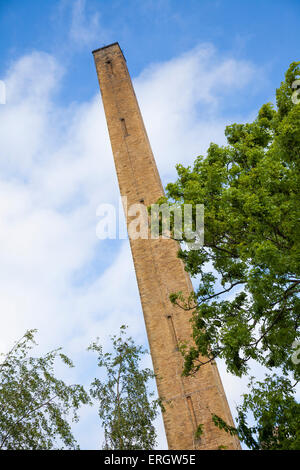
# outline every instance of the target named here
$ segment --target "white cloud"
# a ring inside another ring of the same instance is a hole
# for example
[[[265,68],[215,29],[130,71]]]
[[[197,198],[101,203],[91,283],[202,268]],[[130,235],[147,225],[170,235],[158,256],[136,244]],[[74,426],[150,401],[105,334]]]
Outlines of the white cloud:
[[[211,141],[221,144],[225,142],[224,129],[229,122],[222,117],[220,112],[226,98],[233,99],[240,89],[246,87],[253,79],[255,75],[255,68],[252,64],[245,61],[238,61],[230,58],[222,59],[212,45],[206,44],[199,46],[183,55],[165,63],[150,65],[135,81],[136,91],[142,110],[146,126],[163,181],[168,181],[174,174],[175,163],[191,163],[198,154],[204,154]],[[231,116],[230,120],[234,120],[237,116]]]
[[[105,34],[103,27],[100,23],[100,14],[98,11],[94,11],[88,15],[87,11],[87,7],[86,0],[76,0],[72,3],[71,20],[70,35],[70,39],[74,41],[79,45],[84,46],[92,44],[94,40],[99,40],[104,38]]]
[[[62,345],[79,366],[65,376],[87,384],[97,372],[92,354],[82,352],[97,335],[107,346],[109,334],[113,334],[123,322],[128,324],[132,335],[139,341],[145,341],[145,330],[128,241],[99,241],[96,237],[96,211],[98,204],[117,201],[119,194],[103,110],[99,98],[99,93],[89,102],[60,107],[53,101],[65,69],[52,56],[39,52],[35,52],[18,60],[7,73],[5,80],[7,88],[7,104],[0,108],[0,307],[2,314],[2,325],[0,333],[0,350],[6,349],[29,328],[38,328],[39,351]],[[223,132],[226,123],[219,112],[220,104],[238,88],[250,84],[255,68],[250,64],[227,59],[221,61],[212,46],[205,45],[169,62],[153,65],[144,71],[135,81],[136,90],[160,171],[165,182],[175,178],[174,164],[178,162],[191,163],[196,155],[205,151],[211,139],[219,144],[224,142]],[[97,414],[86,408],[75,431],[83,447],[96,448],[101,440]],[[76,30],[82,41],[89,41],[100,25],[97,19],[87,25],[84,14],[84,2],[76,2],[73,18],[74,24],[83,25]],[[160,447],[166,446],[160,421]],[[232,382],[225,379],[228,393]]]
[[[41,158],[51,143],[48,137],[48,122],[52,112],[52,103],[50,98],[58,84],[63,72],[62,68],[53,57],[45,53],[33,52],[32,54],[21,58],[10,69],[5,77],[6,93],[6,105],[1,107],[1,151],[0,169],[8,174],[12,173],[25,176],[26,172],[31,172],[33,163]],[[45,142],[41,148],[41,141]]]

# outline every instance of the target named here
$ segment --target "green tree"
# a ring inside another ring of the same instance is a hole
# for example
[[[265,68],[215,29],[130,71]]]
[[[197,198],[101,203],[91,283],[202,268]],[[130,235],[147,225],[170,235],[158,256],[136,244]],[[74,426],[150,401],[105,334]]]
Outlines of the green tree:
[[[263,105],[252,123],[231,125],[226,128],[227,146],[221,146],[211,143],[206,156],[199,156],[192,167],[177,166],[178,178],[176,182],[167,185],[168,203],[183,208],[183,204],[192,204],[194,211],[197,204],[205,204],[205,224],[204,245],[196,250],[186,249],[182,244],[179,254],[189,273],[199,279],[198,289],[185,300],[180,292],[172,294],[171,301],[192,312],[193,346],[181,344],[181,348],[184,358],[184,375],[192,374],[205,364],[200,359],[203,354],[211,361],[217,358],[225,359],[228,371],[238,376],[247,375],[251,359],[269,369],[281,370],[292,394],[291,380],[299,381],[299,366],[291,360],[293,342],[299,338],[300,290],[300,196],[300,105],[295,97],[295,82],[300,76],[299,62],[290,65],[282,84],[276,91],[277,108],[270,103]],[[282,403],[291,403],[286,392],[281,394]],[[250,407],[250,399],[248,394],[245,398],[244,411]],[[263,399],[255,405],[263,411],[266,404]],[[256,388],[250,396],[257,397]],[[266,379],[266,388],[272,382]],[[183,241],[189,241],[184,233]],[[265,443],[270,441],[263,437]]]
[[[245,442],[249,449],[258,450],[296,450],[300,448],[300,404],[295,401],[293,389],[289,380],[284,377],[279,377],[274,374],[273,376],[266,375],[264,382],[255,382],[254,377],[251,377],[249,385],[250,393],[244,394],[244,399],[243,404],[237,407],[238,415],[237,419],[238,423],[237,428],[230,426],[219,417],[213,414],[212,418],[216,426],[232,434],[239,435],[240,439]],[[249,425],[248,420],[254,421],[255,425]]]
[[[267,376],[263,382],[256,382],[251,378],[249,387],[250,393],[245,394],[243,404],[238,407],[238,433],[247,446],[252,449],[285,450],[295,450],[300,449],[300,404],[296,402],[290,381],[284,377],[279,377],[274,374],[273,376]],[[256,423],[253,427],[248,425],[247,421],[249,414]]]
[[[52,351],[41,357],[30,357],[29,352],[33,347],[35,330],[29,330],[14,346],[6,355],[2,354],[2,361],[0,365],[0,449],[30,449],[34,450],[41,449],[47,450],[61,448],[73,449],[78,448],[67,417],[72,417],[73,421],[78,421],[78,410],[81,404],[86,404],[90,402],[89,396],[80,385],[68,385],[55,377],[53,370],[55,359],[60,358],[68,367],[73,367],[72,363],[68,357],[61,353],[59,349]]]
[[[99,416],[103,425],[105,438],[103,449],[136,449],[145,450],[154,448],[156,441],[156,433],[153,422],[158,412],[159,400],[148,400],[153,396],[153,392],[148,394],[147,382],[155,376],[150,369],[140,369],[139,365],[141,358],[147,351],[140,346],[135,345],[131,337],[126,337],[126,326],[121,326],[119,336],[112,336],[113,352],[104,353],[102,347],[98,342],[94,342],[88,349],[98,354],[98,365],[105,370],[105,376],[103,380],[96,378],[91,385],[91,395],[99,402]]]

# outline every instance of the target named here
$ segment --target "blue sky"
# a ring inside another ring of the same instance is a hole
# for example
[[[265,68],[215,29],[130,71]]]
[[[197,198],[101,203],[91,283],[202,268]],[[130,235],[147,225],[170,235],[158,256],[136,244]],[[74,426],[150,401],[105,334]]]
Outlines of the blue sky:
[[[290,62],[299,59],[300,2],[296,1],[256,1],[146,0],[142,1],[66,0],[0,0],[0,79],[6,83],[7,102],[0,107],[0,310],[5,313],[0,334],[0,349],[4,350],[28,328],[38,328],[39,351],[62,345],[78,366],[72,371],[58,370],[68,380],[89,383],[97,373],[94,358],[84,350],[97,335],[108,348],[108,338],[123,323],[127,323],[131,333],[138,342],[147,342],[128,240],[98,240],[96,236],[97,208],[101,203],[117,203],[119,193],[91,50],[118,41],[125,54],[162,179],[164,184],[176,178],[175,163],[191,164],[199,152],[204,154],[210,142],[225,143],[224,127],[231,122],[244,122],[254,118],[259,106],[274,99],[275,88],[279,85]],[[75,426],[75,434],[83,448],[97,448],[101,440],[101,432],[95,410],[83,409],[81,422]],[[223,365],[219,366],[229,401],[233,411],[246,382],[228,375]],[[160,447],[166,446],[161,420],[157,423]]]
[[[138,75],[149,63],[169,60],[203,42],[212,42],[224,57],[246,58],[260,66],[268,68],[268,77],[273,88],[278,84],[290,62],[296,59],[299,52],[299,32],[300,5],[297,0],[244,0],[215,0],[126,0],[90,0],[76,4],[75,0],[25,0],[0,0],[0,54],[1,58],[0,73],[15,59],[33,50],[41,50],[57,56],[67,62],[68,70],[61,89],[60,99],[68,101],[73,100],[86,99],[92,96],[95,88],[95,75],[90,53],[92,49],[117,40],[125,52],[132,76]],[[77,13],[85,26],[94,20],[88,40],[74,40],[70,34],[72,23],[72,15]]]

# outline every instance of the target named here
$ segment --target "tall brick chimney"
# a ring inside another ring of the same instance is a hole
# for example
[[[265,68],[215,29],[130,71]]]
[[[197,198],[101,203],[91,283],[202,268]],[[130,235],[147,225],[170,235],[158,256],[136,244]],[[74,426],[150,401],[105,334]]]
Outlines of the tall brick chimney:
[[[194,377],[181,377],[183,359],[177,347],[178,341],[190,339],[191,329],[188,313],[170,303],[169,297],[171,293],[181,291],[187,295],[192,291],[192,285],[190,279],[177,255],[179,243],[171,239],[131,239],[130,243],[154,369],[156,375],[159,396],[163,399],[166,410],[163,414],[164,423],[169,449],[217,449],[224,445],[227,449],[240,449],[239,441],[214,425],[211,417],[212,413],[222,417],[227,423],[233,424],[230,411],[216,365],[211,362],[202,367]],[[128,205],[142,203],[147,206],[156,202],[164,193],[154,158],[124,56],[118,43],[114,43],[93,51],[96,68],[105,111],[109,133],[119,184],[121,196],[127,196]],[[196,439],[195,432],[199,424],[203,424],[203,433],[200,439]]]

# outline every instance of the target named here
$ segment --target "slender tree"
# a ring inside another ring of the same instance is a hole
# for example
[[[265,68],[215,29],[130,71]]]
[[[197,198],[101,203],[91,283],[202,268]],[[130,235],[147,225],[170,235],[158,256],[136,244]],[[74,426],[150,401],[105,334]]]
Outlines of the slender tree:
[[[140,346],[135,345],[131,337],[126,337],[126,326],[121,326],[119,336],[112,336],[113,351],[104,353],[102,347],[97,341],[88,348],[98,354],[98,364],[105,372],[105,379],[96,378],[91,385],[91,394],[97,401],[99,405],[99,414],[104,430],[105,441],[103,445],[103,449],[153,449],[156,442],[156,433],[153,422],[158,412],[159,400],[151,400],[154,392],[149,393],[147,387],[148,381],[155,376],[149,368],[141,369],[139,364],[142,357],[147,351]]]
[[[0,449],[29,449],[33,450],[42,449],[46,450],[53,449],[74,449],[78,448],[76,441],[71,431],[70,420],[77,421],[79,407],[90,402],[89,396],[81,385],[68,385],[62,380],[56,378],[53,370],[55,359],[60,358],[68,367],[74,367],[69,358],[57,349],[39,357],[33,357],[28,354],[33,347],[35,330],[29,330],[14,346],[6,355],[1,354],[2,360],[0,364]]]

